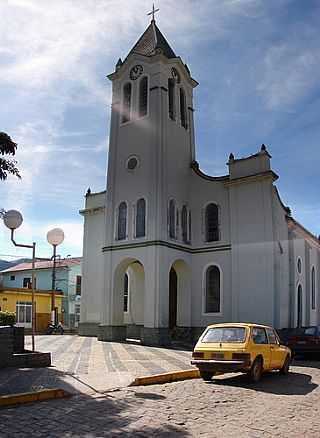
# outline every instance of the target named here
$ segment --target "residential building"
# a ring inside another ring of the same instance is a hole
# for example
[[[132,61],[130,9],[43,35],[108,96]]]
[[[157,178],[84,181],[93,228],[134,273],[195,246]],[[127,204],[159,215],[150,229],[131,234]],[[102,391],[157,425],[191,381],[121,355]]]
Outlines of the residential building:
[[[59,318],[63,323],[65,327],[72,329],[77,328],[80,316],[81,284],[81,258],[56,259],[56,266],[55,297],[61,297],[61,312],[59,312]],[[1,284],[1,293],[2,301],[10,297],[11,309],[15,307],[13,303],[16,295],[16,307],[18,310],[20,299],[20,295],[30,294],[32,276],[32,263],[23,263],[0,272]],[[35,265],[35,275],[37,295],[44,297],[48,297],[48,304],[46,299],[45,301],[49,315],[51,308],[52,283],[53,261],[37,261]],[[50,321],[50,317],[46,319],[47,323]],[[0,305],[3,304],[0,297]],[[21,301],[27,301],[27,298]],[[37,309],[37,313],[41,311]],[[19,312],[17,316],[19,319]]]

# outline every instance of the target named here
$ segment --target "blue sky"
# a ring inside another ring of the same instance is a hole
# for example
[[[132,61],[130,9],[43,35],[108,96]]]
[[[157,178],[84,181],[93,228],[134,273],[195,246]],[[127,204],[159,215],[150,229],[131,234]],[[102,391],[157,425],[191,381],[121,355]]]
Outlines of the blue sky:
[[[53,227],[62,227],[67,238],[58,250],[62,255],[82,255],[82,219],[78,212],[84,205],[84,194],[89,185],[94,192],[105,189],[110,109],[111,85],[105,76],[113,71],[119,57],[124,58],[150,22],[146,14],[152,8],[152,2],[142,0],[55,0],[11,0],[1,1],[0,56],[1,87],[0,130],[8,133],[19,145],[16,157],[22,176],[21,181],[11,177],[0,185],[0,208],[21,210],[25,220],[16,237],[23,242],[37,241],[38,256],[50,256],[51,250],[46,241],[46,232]],[[174,50],[188,65],[193,76],[200,84],[195,91],[195,119],[197,159],[205,172],[214,175],[227,174],[226,162],[231,151],[238,158],[258,151],[262,143],[266,144],[272,156],[272,168],[280,177],[277,183],[283,202],[291,207],[294,217],[315,234],[320,234],[319,166],[320,134],[319,116],[320,112],[320,38],[319,34],[320,2],[316,0],[181,0],[159,0],[155,6],[160,8],[156,23]],[[9,232],[0,223],[0,258],[13,259],[7,255],[28,255],[28,251],[15,249],[9,241]]]

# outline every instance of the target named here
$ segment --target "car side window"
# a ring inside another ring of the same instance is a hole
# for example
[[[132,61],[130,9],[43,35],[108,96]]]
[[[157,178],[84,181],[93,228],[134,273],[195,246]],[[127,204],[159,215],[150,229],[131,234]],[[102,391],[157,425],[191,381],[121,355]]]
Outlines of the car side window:
[[[264,328],[257,327],[253,327],[252,332],[252,339],[255,344],[268,344],[268,341],[266,333]]]
[[[271,329],[267,328],[266,331],[267,331],[268,339],[270,344],[278,344],[277,339],[277,337],[273,329]]]

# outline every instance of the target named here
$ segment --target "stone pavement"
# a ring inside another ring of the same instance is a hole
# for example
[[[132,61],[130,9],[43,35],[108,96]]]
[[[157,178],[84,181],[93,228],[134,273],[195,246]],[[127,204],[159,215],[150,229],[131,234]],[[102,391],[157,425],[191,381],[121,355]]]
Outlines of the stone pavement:
[[[208,383],[199,379],[154,386],[127,388],[106,394],[86,395],[77,395],[69,399],[35,403],[18,407],[12,407],[0,410],[0,438],[53,437],[65,438],[132,437],[166,437],[255,438],[275,437],[284,438],[320,438],[320,366],[319,362],[299,362],[298,366],[294,366],[288,376],[281,376],[276,372],[265,375],[259,384],[249,384],[245,375],[230,375],[220,376]]]
[[[9,369],[0,370],[0,395],[5,394],[31,391],[46,388],[59,387],[73,393],[93,394],[127,386],[137,377],[191,368],[190,363],[191,351],[153,347],[149,347],[124,343],[100,342],[96,338],[82,337],[74,335],[44,335],[36,337],[36,350],[45,352],[51,350],[53,367],[33,369]],[[31,348],[31,337],[26,338],[26,348]]]

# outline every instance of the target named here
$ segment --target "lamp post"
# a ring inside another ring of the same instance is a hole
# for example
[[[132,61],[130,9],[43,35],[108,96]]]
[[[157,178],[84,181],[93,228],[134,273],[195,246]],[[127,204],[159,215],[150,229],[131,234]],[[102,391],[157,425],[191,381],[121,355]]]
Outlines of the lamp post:
[[[55,311],[55,293],[56,271],[56,250],[57,246],[61,244],[63,242],[64,238],[64,231],[58,228],[54,228],[47,233],[47,242],[53,246],[53,254],[52,258],[53,262],[52,277],[52,283],[51,306],[51,321],[54,325],[56,324]]]
[[[3,219],[4,223],[11,231],[11,240],[13,244],[17,247],[21,247],[28,248],[32,249],[32,351],[35,351],[35,324],[36,320],[35,301],[35,252],[36,244],[34,241],[32,245],[22,244],[18,244],[14,239],[14,230],[20,227],[23,221],[23,218],[20,212],[16,210],[9,210],[3,215]]]

